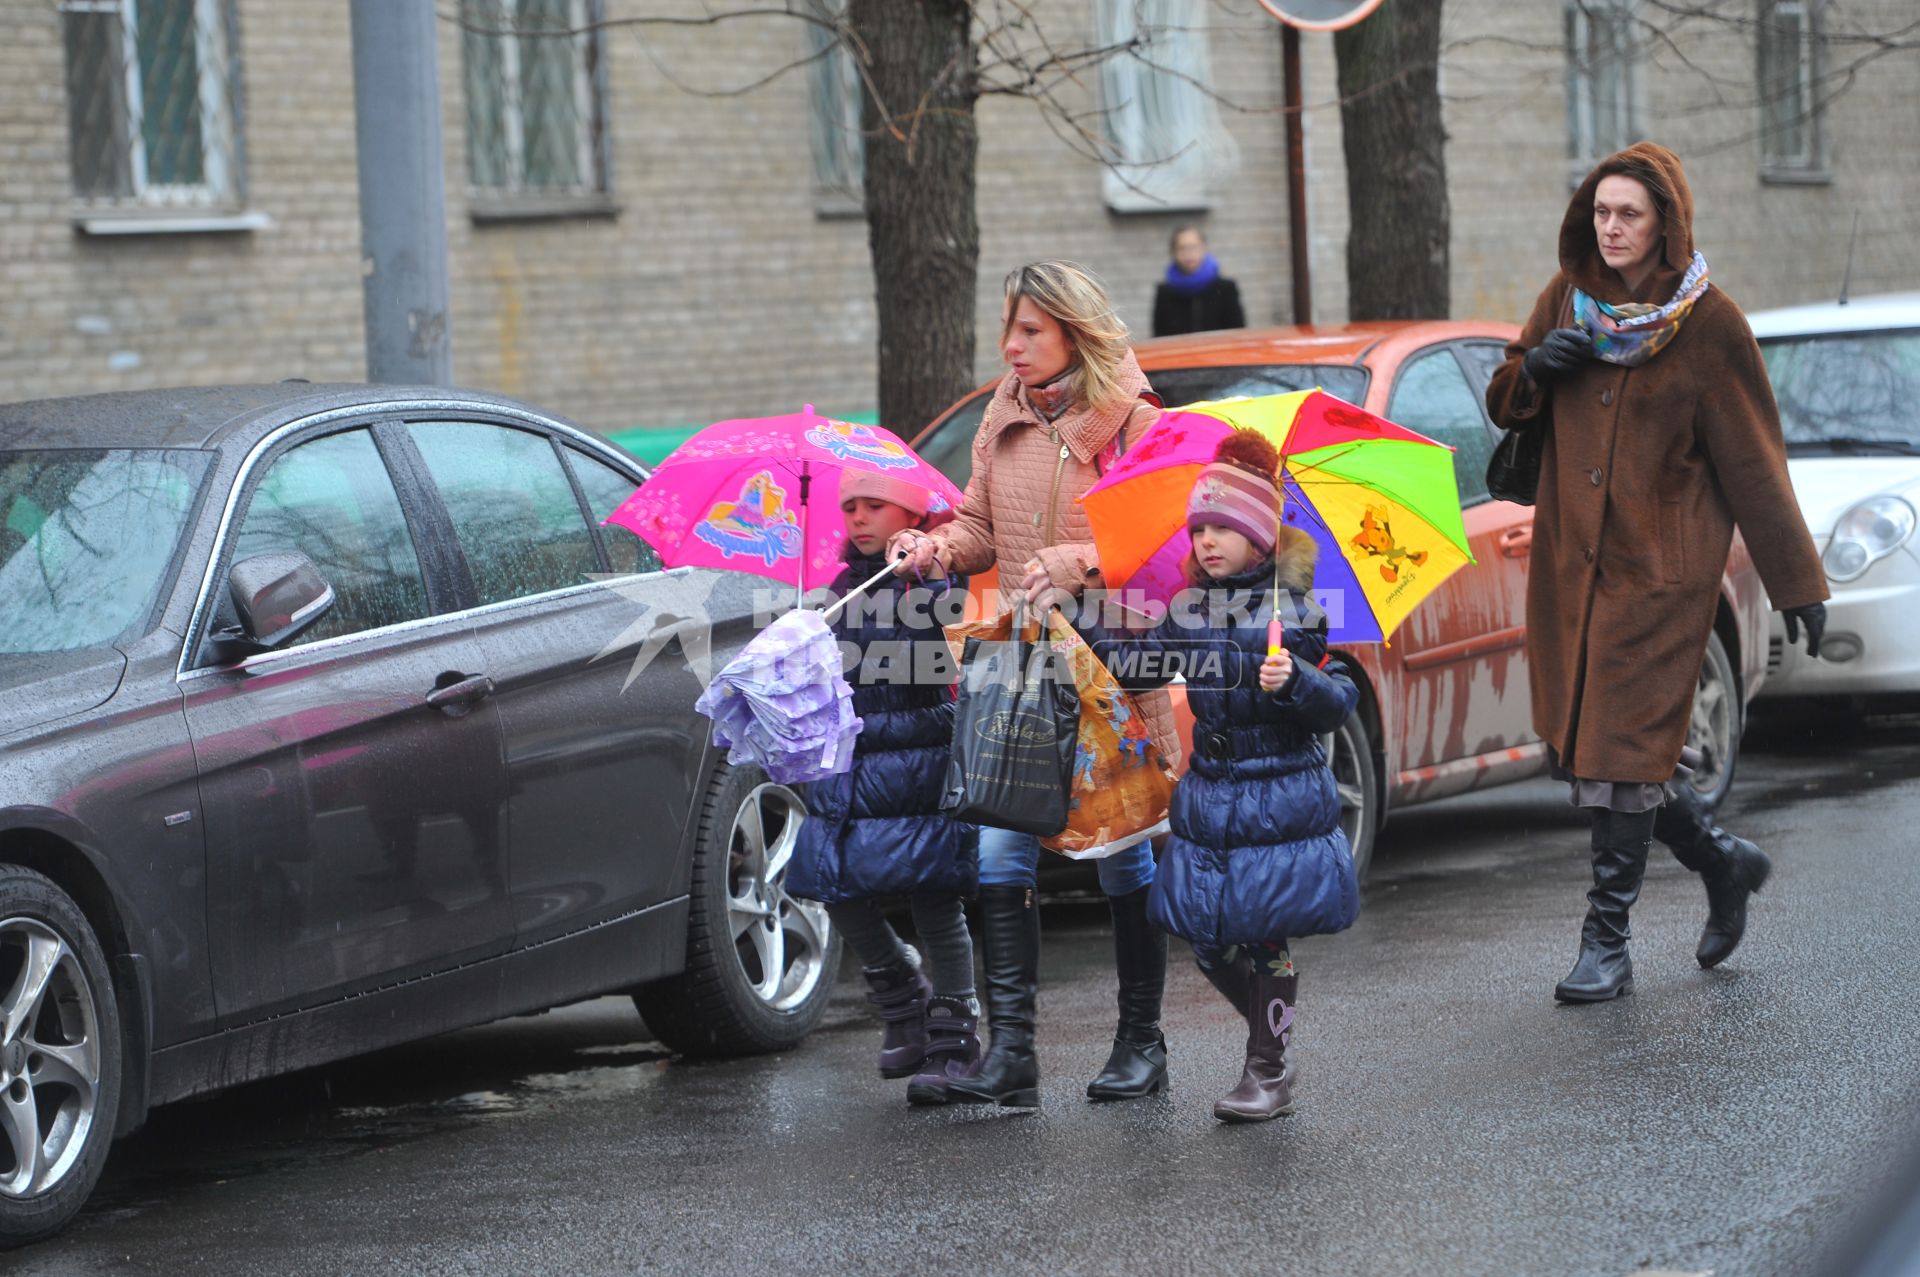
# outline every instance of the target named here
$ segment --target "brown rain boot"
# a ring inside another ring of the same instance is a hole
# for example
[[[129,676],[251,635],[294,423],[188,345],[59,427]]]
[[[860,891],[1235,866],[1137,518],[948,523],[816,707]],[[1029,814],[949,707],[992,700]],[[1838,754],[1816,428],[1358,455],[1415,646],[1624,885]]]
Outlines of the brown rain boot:
[[[1248,1006],[1250,1028],[1245,1066],[1239,1085],[1213,1105],[1213,1115],[1223,1122],[1244,1123],[1265,1121],[1295,1111],[1285,1055],[1295,1014],[1298,977],[1294,975],[1277,976],[1263,969],[1265,965],[1256,959],[1251,975],[1251,994]]]
[[[1213,969],[1196,963],[1203,975],[1244,1020],[1248,1017],[1251,997],[1251,961],[1242,947],[1229,950],[1233,957]]]

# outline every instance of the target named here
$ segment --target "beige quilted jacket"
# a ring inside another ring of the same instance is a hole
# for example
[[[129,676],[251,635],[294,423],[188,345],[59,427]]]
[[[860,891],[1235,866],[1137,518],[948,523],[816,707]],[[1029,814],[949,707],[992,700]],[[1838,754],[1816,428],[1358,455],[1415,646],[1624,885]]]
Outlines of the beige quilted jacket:
[[[1096,461],[1124,425],[1129,445],[1158,419],[1159,410],[1138,397],[1149,385],[1130,350],[1119,379],[1126,398],[1103,409],[1075,408],[1050,424],[1030,405],[1016,377],[1010,372],[995,392],[974,440],[972,474],[956,518],[930,533],[940,546],[940,559],[950,572],[975,573],[997,565],[1002,593],[1016,591],[1029,561],[1039,559],[1057,584],[1078,595],[1082,590],[1106,588],[1085,512],[1075,499],[1101,477]],[[1170,766],[1178,766],[1181,751],[1168,695],[1160,690],[1138,696],[1140,707],[1148,716],[1157,745]]]

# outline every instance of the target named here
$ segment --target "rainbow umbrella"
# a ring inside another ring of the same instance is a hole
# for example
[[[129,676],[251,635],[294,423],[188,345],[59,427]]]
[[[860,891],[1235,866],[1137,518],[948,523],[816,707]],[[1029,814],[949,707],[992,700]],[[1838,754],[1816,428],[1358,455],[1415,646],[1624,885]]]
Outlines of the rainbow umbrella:
[[[745,571],[792,583],[802,594],[808,582],[825,583],[839,570],[846,533],[839,498],[840,477],[850,470],[897,476],[930,492],[930,514],[956,509],[963,495],[956,486],[887,429],[826,418],[807,405],[803,412],[785,416],[724,421],[702,429],[673,450],[605,522],[627,527],[650,543],[667,567],[690,566]]]
[[[1079,498],[1088,515],[1104,574],[1130,598],[1164,602],[1189,584],[1179,568],[1191,548],[1185,522],[1188,498],[1201,469],[1212,460],[1219,441],[1236,427],[1256,430],[1273,442],[1282,459],[1282,520],[1309,531],[1320,547],[1314,590],[1328,614],[1332,642],[1384,641],[1415,606],[1452,573],[1473,561],[1461,516],[1451,448],[1315,389],[1279,395],[1203,402],[1167,412],[1104,477]]]

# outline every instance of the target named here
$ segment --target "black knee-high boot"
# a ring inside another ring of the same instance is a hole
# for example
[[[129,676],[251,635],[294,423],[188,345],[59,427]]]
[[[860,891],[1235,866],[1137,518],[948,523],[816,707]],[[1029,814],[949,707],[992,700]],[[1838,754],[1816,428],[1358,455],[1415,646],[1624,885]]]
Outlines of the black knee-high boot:
[[[1710,970],[1729,957],[1742,940],[1746,928],[1748,898],[1766,882],[1771,866],[1769,858],[1754,844],[1719,827],[1695,791],[1684,782],[1669,786],[1669,802],[1660,809],[1653,828],[1653,836],[1668,846],[1681,865],[1701,876],[1708,896],[1709,914],[1695,952],[1700,967]]]
[[[1592,869],[1594,885],[1588,895],[1589,907],[1583,927],[1581,949],[1571,973],[1555,988],[1555,997],[1562,1002],[1597,1002],[1611,999],[1631,988],[1632,967],[1626,944],[1630,937],[1628,914],[1639,893],[1645,870],[1655,815],[1654,811],[1625,813],[1595,808],[1592,831]]]
[[[1119,1017],[1113,1049],[1101,1073],[1087,1087],[1088,1098],[1101,1101],[1139,1098],[1164,1089],[1167,1081],[1167,1050],[1159,1020],[1165,985],[1168,944],[1166,935],[1147,917],[1149,887],[1108,899],[1114,923]]]
[[[1031,1107],[1039,1105],[1038,1076],[1034,1040],[1040,931],[1034,889],[1026,886],[982,886],[979,895],[980,938],[983,957],[986,1001],[991,1027],[991,1043],[975,1074],[954,1079],[946,1090],[951,1100],[964,1103],[996,1103],[1004,1106]]]

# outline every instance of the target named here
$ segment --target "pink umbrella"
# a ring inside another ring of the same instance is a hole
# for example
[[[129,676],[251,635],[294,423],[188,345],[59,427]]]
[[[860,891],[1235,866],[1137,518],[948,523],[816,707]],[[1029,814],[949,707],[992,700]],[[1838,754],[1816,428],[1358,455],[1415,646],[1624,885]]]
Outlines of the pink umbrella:
[[[808,404],[800,415],[722,421],[697,432],[666,457],[639,489],[605,520],[628,528],[650,543],[667,567],[694,566],[751,572],[794,584],[803,594],[808,581],[829,580],[839,566],[846,533],[839,500],[840,477],[849,470],[888,474],[929,490],[931,515],[957,508],[961,491],[887,429],[822,417]]]

